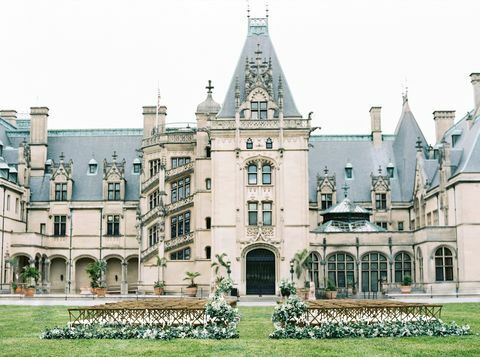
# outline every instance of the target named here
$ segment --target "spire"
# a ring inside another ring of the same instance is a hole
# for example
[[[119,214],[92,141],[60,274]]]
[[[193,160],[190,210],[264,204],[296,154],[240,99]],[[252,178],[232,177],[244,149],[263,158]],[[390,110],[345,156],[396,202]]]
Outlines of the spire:
[[[412,111],[411,110],[409,106],[408,99],[408,88],[406,85],[405,90],[402,94],[403,106],[403,110],[404,112],[408,111]]]

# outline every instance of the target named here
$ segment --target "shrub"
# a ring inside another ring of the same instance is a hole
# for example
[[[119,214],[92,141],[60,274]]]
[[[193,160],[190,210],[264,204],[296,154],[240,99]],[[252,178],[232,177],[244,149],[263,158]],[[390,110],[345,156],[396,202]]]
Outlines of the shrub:
[[[295,285],[292,281],[286,280],[285,279],[280,282],[280,289],[282,296],[287,296],[287,297],[291,295],[296,295],[296,289]]]

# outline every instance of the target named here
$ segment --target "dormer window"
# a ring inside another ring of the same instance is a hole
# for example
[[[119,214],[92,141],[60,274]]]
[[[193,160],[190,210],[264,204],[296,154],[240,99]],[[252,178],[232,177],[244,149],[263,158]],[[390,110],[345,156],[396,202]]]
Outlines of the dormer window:
[[[141,162],[139,158],[135,158],[133,162],[133,173],[136,174],[140,174],[141,170]]]
[[[47,174],[51,173],[51,170],[53,162],[52,159],[47,159],[45,163],[45,173]]]
[[[460,135],[456,134],[455,134],[451,136],[452,143],[452,147],[455,147],[458,142],[460,139]]]
[[[9,180],[12,182],[17,183],[18,177],[18,172],[16,168],[12,166],[9,170]]]
[[[91,175],[96,175],[98,166],[98,164],[96,160],[92,158],[89,162],[88,167],[88,174]]]
[[[266,149],[272,149],[273,147],[273,142],[271,138],[268,138],[266,141]]]
[[[267,119],[267,102],[265,101],[252,101],[251,104],[251,119],[256,120],[260,119],[262,120]]]
[[[393,178],[394,176],[394,167],[392,163],[389,163],[388,167],[387,165],[387,174],[389,178]]]
[[[345,178],[348,179],[352,179],[353,177],[353,167],[351,163],[348,163],[345,167]]]
[[[251,138],[248,138],[246,142],[246,149],[253,149],[253,142]]]

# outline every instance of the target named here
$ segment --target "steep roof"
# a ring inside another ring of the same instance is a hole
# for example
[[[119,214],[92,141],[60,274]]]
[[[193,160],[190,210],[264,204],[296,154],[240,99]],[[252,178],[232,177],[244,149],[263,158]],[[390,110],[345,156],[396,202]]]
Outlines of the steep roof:
[[[288,84],[275,51],[268,32],[268,18],[249,18],[247,37],[231,81],[226,94],[222,109],[218,115],[221,118],[230,118],[235,116],[235,90],[237,79],[240,91],[240,99],[242,103],[245,99],[245,71],[246,59],[250,60],[256,56],[256,51],[260,49],[261,55],[267,62],[271,59],[273,83],[273,94],[276,101],[278,94],[278,81],[281,76],[283,82],[284,102],[284,117],[302,117],[296,106]]]

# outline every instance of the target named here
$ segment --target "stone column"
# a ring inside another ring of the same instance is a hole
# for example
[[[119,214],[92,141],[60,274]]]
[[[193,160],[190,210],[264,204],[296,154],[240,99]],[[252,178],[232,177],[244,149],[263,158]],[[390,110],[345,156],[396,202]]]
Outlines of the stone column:
[[[43,278],[44,288],[45,288],[47,293],[51,292],[50,291],[50,283],[49,279],[50,275],[50,271],[51,263],[49,259],[47,258],[46,257],[43,264],[44,266],[44,274]]]
[[[66,291],[70,293],[71,294],[75,294],[76,287],[75,274],[76,274],[75,269],[75,264],[72,262],[67,262],[67,274]]]
[[[121,264],[122,268],[121,293],[122,294],[128,294],[128,288],[127,273],[128,265],[127,261],[123,261]]]

